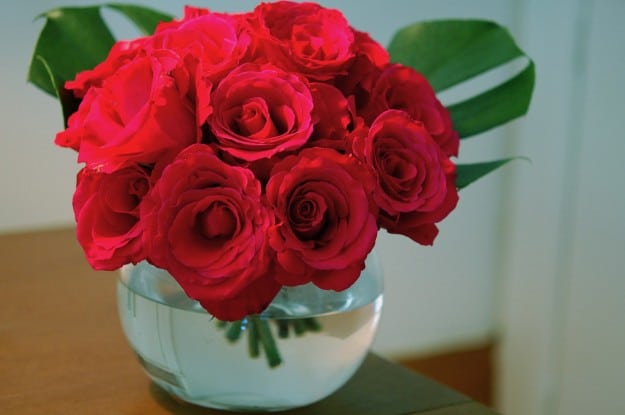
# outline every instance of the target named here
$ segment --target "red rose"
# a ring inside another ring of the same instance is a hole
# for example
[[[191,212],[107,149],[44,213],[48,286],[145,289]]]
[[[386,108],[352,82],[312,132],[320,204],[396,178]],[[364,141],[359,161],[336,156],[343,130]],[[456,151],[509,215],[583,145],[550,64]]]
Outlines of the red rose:
[[[108,172],[137,163],[153,163],[168,152],[175,152],[197,141],[197,135],[194,111],[187,95],[189,84],[188,75],[175,54],[167,51],[159,51],[152,54],[137,56],[104,80],[100,88],[93,87],[89,89],[77,112],[70,116],[67,129],[57,134],[56,144],[79,149],[78,161],[87,163],[88,167]]]
[[[276,224],[270,228],[269,236],[271,247],[277,252],[277,261],[282,270],[276,274],[279,282],[286,285],[297,285],[311,282],[323,289],[344,290],[355,282],[363,269],[365,259],[373,247],[377,233],[376,217],[369,196],[372,180],[366,169],[355,159],[330,149],[310,148],[302,151],[296,156],[290,156],[275,165],[266,189],[267,197],[276,217]]]
[[[249,34],[243,30],[243,20],[224,14],[214,14],[207,10],[186,7],[184,18],[180,21],[162,23],[158,26],[147,47],[155,49],[167,49],[172,50],[182,57],[194,80],[192,92],[196,102],[198,118],[198,125],[203,124],[211,111],[210,104],[210,95],[212,86],[218,82],[244,59],[251,40]]]
[[[314,146],[332,147],[341,150],[345,150],[345,138],[349,133],[354,124],[353,120],[354,116],[347,100],[340,90],[328,84],[322,83],[311,83],[310,88],[314,103],[314,108],[312,114],[314,126],[313,134],[307,145]]]
[[[387,65],[390,59],[388,51],[379,43],[371,38],[368,33],[352,29],[354,33],[354,48],[356,56],[367,58],[374,66],[381,68]]]
[[[136,263],[144,259],[141,240],[142,225],[139,219],[139,204],[150,188],[149,175],[143,168],[133,166],[116,171],[110,174],[99,173],[90,169],[82,169],[77,176],[77,185],[73,199],[73,205],[77,227],[77,238],[84,251],[88,261],[94,269],[105,270],[114,270],[129,262]]]
[[[354,138],[354,153],[375,172],[376,186],[372,196],[381,209],[379,223],[393,233],[403,234],[422,244],[432,244],[437,232],[435,223],[443,219],[456,205],[458,198],[455,183],[455,167],[432,138],[421,122],[415,121],[405,112],[397,110],[387,110],[374,120],[367,136],[359,135]]]
[[[381,71],[389,62],[389,57],[388,53],[380,44],[376,42],[366,33],[354,30],[355,38],[355,57],[350,66],[348,73],[337,78],[334,83],[349,99],[353,100],[353,106],[359,112],[368,105],[373,86]]]
[[[239,67],[220,83],[213,94],[212,99],[214,110],[208,121],[220,149],[236,157],[246,161],[253,161],[263,158],[268,158],[280,152],[298,149],[309,139],[313,129],[311,114],[313,102],[309,88],[302,79],[297,76],[268,65],[262,66],[247,64]]]
[[[381,73],[372,90],[368,108],[365,111],[365,117],[368,122],[372,122],[379,114],[388,109],[396,109],[405,111],[414,119],[422,122],[429,133],[442,149],[447,156],[458,156],[459,138],[452,125],[452,121],[448,111],[436,97],[435,93],[426,78],[412,68],[397,64],[391,64]]]
[[[354,55],[354,35],[348,23],[340,11],[326,8],[314,3],[299,3],[282,1],[274,3],[261,3],[254,11],[254,16],[257,21],[258,31],[256,35],[261,39],[261,50],[265,61],[269,61],[282,67],[287,70],[299,72],[312,79],[321,81],[330,79],[339,74],[346,73],[347,67]]]
[[[208,312],[222,320],[236,320],[261,311],[269,304],[280,288],[271,271],[271,259],[265,239],[265,234],[271,223],[267,209],[261,202],[261,186],[250,170],[229,165],[220,160],[207,145],[197,144],[182,151],[171,164],[164,169],[159,179],[145,199],[141,208],[142,219],[145,223],[144,238],[148,259],[153,264],[170,272],[189,296],[199,301]]]
[[[73,91],[74,95],[79,98],[84,97],[90,87],[100,87],[105,79],[112,75],[116,71],[135,57],[140,51],[145,42],[149,38],[138,38],[130,41],[119,41],[115,43],[109,52],[105,60],[92,69],[83,71],[77,74],[74,80],[70,80],[65,83],[65,88]]]

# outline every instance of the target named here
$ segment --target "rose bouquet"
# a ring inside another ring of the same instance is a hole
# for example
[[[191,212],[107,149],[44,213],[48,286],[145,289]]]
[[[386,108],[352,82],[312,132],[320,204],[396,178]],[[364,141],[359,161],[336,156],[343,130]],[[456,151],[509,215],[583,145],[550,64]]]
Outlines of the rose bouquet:
[[[533,64],[527,59],[525,69],[493,89],[446,108],[434,93],[524,55],[503,28],[485,21],[446,21],[421,23],[398,32],[388,51],[366,33],[351,27],[341,12],[312,3],[279,2],[261,4],[249,13],[225,14],[188,6],[179,20],[137,5],[106,5],[126,16],[146,33],[137,39],[114,41],[97,7],[57,9],[48,13],[33,59],[28,80],[61,100],[67,127],[56,135],[56,144],[73,149],[84,166],[79,173],[73,201],[79,243],[93,269],[109,270],[144,260],[171,273],[186,293],[220,321],[237,321],[263,312],[282,287],[311,283],[324,290],[345,290],[357,280],[381,228],[428,246],[434,242],[438,224],[456,207],[459,189],[509,160],[457,165],[460,139],[481,132],[526,113],[533,85]]]

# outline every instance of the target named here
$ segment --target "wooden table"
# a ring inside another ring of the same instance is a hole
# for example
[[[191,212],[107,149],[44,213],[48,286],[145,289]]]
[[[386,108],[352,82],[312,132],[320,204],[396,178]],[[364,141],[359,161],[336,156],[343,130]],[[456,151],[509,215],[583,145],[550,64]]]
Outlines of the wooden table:
[[[53,230],[0,236],[0,415],[71,415],[75,414],[138,415],[177,414],[181,415],[220,414],[225,413],[178,402],[162,391],[148,380],[123,336],[116,311],[115,273],[92,271],[86,263],[70,229]],[[319,403],[281,414],[400,415],[488,415],[494,412],[449,389],[371,354],[356,376],[334,395]]]

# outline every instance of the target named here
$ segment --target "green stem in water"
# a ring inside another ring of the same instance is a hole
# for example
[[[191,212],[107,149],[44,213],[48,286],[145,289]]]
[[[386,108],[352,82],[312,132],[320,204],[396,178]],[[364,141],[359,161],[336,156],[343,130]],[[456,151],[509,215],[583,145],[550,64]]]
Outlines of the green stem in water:
[[[280,365],[282,361],[275,338],[270,325],[270,320],[261,318],[258,314],[240,320],[231,322],[217,320],[216,324],[219,329],[224,329],[226,338],[229,342],[234,343],[238,342],[244,332],[246,332],[247,338],[248,353],[251,358],[256,358],[260,356],[261,346],[266,358],[268,365],[272,368]],[[292,332],[298,337],[303,335],[307,332],[317,332],[322,329],[316,318],[296,318],[292,319],[273,320],[276,324],[278,338],[287,339]]]
[[[308,331],[317,332],[321,331],[321,326],[316,318],[305,318],[303,319],[302,319]]]
[[[251,322],[249,322],[247,326],[247,330],[248,350],[250,357],[256,358],[260,355],[259,342],[259,336],[258,331],[256,325]]]
[[[259,318],[258,316],[251,316],[251,322],[256,328],[259,335],[260,341],[266,356],[269,366],[273,368],[281,364],[282,363],[282,359],[280,355],[274,338],[267,320]]]
[[[238,341],[241,335],[242,331],[242,320],[238,320],[231,323],[226,332],[226,337],[229,341],[234,343],[234,342]]]
[[[292,322],[293,328],[296,336],[302,336],[306,331],[306,325],[303,320],[304,319],[293,319]]]
[[[276,323],[278,327],[278,337],[284,339],[289,337],[289,325],[287,320],[276,320]]]

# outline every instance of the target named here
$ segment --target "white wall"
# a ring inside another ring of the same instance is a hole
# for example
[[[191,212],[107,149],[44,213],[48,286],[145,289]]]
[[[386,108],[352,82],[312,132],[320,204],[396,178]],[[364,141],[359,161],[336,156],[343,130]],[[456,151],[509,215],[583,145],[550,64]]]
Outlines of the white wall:
[[[424,248],[398,236],[380,235],[378,247],[386,272],[386,307],[375,349],[389,356],[451,346],[461,342],[477,342],[493,333],[494,325],[495,258],[497,238],[496,224],[500,211],[498,193],[500,178],[488,178],[462,193],[460,206],[443,225],[435,248]],[[3,138],[0,142],[0,186],[3,196],[0,211],[0,231],[10,231],[72,223],[70,203],[76,168],[73,152],[52,146],[53,135],[61,126],[60,111],[55,102],[25,82],[28,62],[41,22],[31,22],[38,13],[68,2],[55,0],[32,0],[27,2],[10,2],[10,11],[0,14],[2,51],[12,59],[3,59],[2,96],[1,124],[3,128]],[[497,0],[463,1],[394,1],[391,8],[387,1],[328,1],[323,4],[341,9],[353,25],[369,32],[383,44],[388,44],[395,29],[417,20],[454,17],[482,17],[508,24],[512,21],[512,11],[507,2]],[[500,133],[475,139],[462,150],[467,160],[497,157],[501,151]],[[250,10],[255,1],[227,2],[204,1],[197,4],[219,10]],[[184,1],[143,1],[141,3],[179,15]],[[126,26],[118,25],[118,31],[127,37]],[[73,4],[92,4],[98,1],[72,1]]]
[[[623,25],[625,3],[619,0],[533,0],[525,3],[522,41],[536,61],[538,70],[537,87],[533,109],[517,132],[523,139],[515,141],[519,153],[528,155],[533,161],[532,168],[510,169],[507,236],[502,251],[501,275],[506,278],[501,291],[499,313],[502,342],[499,399],[502,412],[509,415],[582,415],[591,414],[620,415],[625,413],[625,229],[625,134],[622,126],[625,113],[625,29]]]

